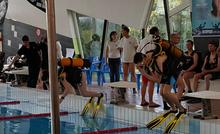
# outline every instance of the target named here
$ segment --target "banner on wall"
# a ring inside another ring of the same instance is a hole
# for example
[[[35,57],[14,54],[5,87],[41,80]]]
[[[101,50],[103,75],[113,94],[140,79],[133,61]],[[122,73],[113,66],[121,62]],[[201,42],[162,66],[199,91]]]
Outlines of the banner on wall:
[[[219,35],[220,37],[220,10],[217,9],[220,9],[220,0],[192,0],[192,27],[193,31],[192,32],[193,36],[210,35]]]

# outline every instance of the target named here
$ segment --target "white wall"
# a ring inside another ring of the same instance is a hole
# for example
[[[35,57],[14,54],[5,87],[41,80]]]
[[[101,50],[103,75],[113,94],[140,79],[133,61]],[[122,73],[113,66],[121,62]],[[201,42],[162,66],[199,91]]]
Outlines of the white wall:
[[[55,0],[56,16],[56,23],[57,33],[71,38],[71,33],[68,20],[67,9],[75,11],[82,14],[102,19],[106,19],[118,24],[126,24],[126,25],[138,28],[143,28],[145,21],[146,16],[149,16],[149,11],[152,1],[153,0]],[[6,18],[15,20],[41,28],[46,29],[46,14],[34,7],[28,2],[25,0],[9,0],[9,5],[7,14]]]

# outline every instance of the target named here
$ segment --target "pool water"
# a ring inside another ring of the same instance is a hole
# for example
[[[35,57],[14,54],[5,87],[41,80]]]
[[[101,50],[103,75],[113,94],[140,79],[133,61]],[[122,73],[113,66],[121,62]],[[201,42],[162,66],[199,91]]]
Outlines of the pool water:
[[[61,116],[60,120],[61,120],[60,126],[61,132],[61,134],[78,134],[84,132],[92,132],[98,130],[105,130],[116,128],[122,128],[131,126],[135,126],[124,122],[117,121],[113,119],[107,118],[99,118],[93,119],[87,116],[83,117],[78,114],[80,113],[72,113],[74,114],[70,114],[67,116]],[[51,129],[50,125],[51,121],[49,117],[47,118],[39,118],[21,119],[4,121],[0,121],[0,134],[51,134]],[[8,107],[0,107],[0,116],[10,116],[25,115],[29,114],[19,110],[7,108]],[[126,132],[122,134],[148,134],[146,133],[155,134],[161,134],[162,132],[158,130],[152,131],[145,129],[141,129],[137,131]]]

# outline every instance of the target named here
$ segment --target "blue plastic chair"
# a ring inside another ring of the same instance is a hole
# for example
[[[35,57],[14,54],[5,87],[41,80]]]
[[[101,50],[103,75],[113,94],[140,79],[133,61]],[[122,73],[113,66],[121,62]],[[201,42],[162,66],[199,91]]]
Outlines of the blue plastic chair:
[[[90,85],[91,83],[91,77],[90,72],[90,68],[85,68],[81,70],[86,73],[87,84]]]
[[[100,61],[97,57],[94,57],[92,63],[91,67],[90,68],[90,74],[91,78],[90,76],[91,80],[90,79],[92,85],[93,80],[92,79],[93,72],[94,73],[96,73],[97,78],[97,82],[99,86],[101,83],[101,76],[102,70],[101,72],[102,64],[104,64],[105,61],[104,58]],[[101,64],[101,66],[99,69],[99,65]]]
[[[93,84],[92,83],[92,71],[97,70],[98,67],[95,67],[99,65],[97,64],[101,62],[99,61],[98,57],[88,57],[89,61],[90,59],[91,64],[92,65],[88,68],[81,69],[86,73],[87,83],[89,85]]]
[[[105,75],[106,74],[110,74],[110,69],[108,63],[104,62],[103,63],[101,66],[101,70],[100,79],[100,83],[102,86],[104,82],[105,83],[106,82]]]

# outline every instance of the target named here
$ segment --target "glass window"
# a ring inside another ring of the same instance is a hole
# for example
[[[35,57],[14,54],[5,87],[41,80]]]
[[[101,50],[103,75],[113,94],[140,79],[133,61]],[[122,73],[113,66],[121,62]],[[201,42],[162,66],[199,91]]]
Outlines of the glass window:
[[[85,58],[94,57],[100,57],[101,49],[101,42],[103,31],[104,20],[94,18],[86,16],[80,15],[78,15],[79,28],[81,40],[84,56]]]
[[[118,35],[120,39],[121,31],[121,25],[110,22],[108,27],[107,40],[109,40],[109,36],[112,31],[116,31],[118,34]],[[131,27],[129,27],[130,30],[129,35],[133,36],[134,37],[138,40],[141,40],[141,30]]]
[[[179,32],[180,34],[181,39],[180,42],[179,47],[183,50],[185,51],[186,49],[185,42],[187,41],[185,40],[192,39],[192,29],[190,13],[190,9],[189,7],[175,15],[170,18],[170,23],[171,33],[174,32]]]
[[[186,40],[191,39],[192,39],[192,30],[190,14],[190,9],[189,7],[187,8],[175,15],[170,18],[170,25],[171,33],[174,32],[179,32],[181,37],[180,46],[179,46],[182,50],[186,50],[185,43]],[[164,7],[163,2],[160,2],[160,0],[155,0],[152,10],[152,12],[148,23],[147,30],[149,30],[152,26],[156,26],[159,28],[160,32],[161,38],[166,38],[167,40],[167,32],[165,18]],[[169,0],[169,5],[171,10],[172,9],[179,5],[183,1],[179,0]]]
[[[147,31],[149,31],[149,29],[153,26],[157,26],[159,28],[160,32],[160,36],[163,38],[167,38],[167,31],[165,18],[164,7],[163,2],[160,1],[162,0],[155,0],[152,10],[149,20],[147,28]]]
[[[134,37],[139,41],[142,39],[141,32],[141,30],[135,28],[129,27],[130,29],[130,33],[129,34]]]
[[[180,5],[181,4],[183,0],[169,0],[169,10],[171,10],[176,7]]]
[[[112,31],[116,31],[118,34],[118,38],[120,38],[121,28],[122,27],[118,24],[114,24],[116,23],[109,22],[108,28],[107,32],[108,30],[107,34],[106,38],[107,36],[106,40],[110,40],[110,34]]]

